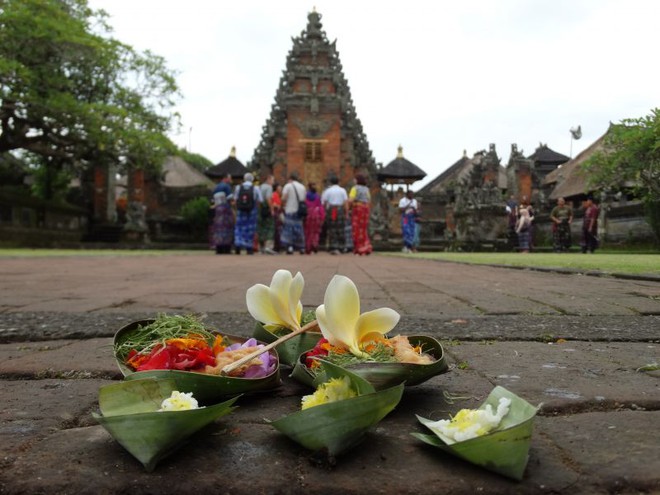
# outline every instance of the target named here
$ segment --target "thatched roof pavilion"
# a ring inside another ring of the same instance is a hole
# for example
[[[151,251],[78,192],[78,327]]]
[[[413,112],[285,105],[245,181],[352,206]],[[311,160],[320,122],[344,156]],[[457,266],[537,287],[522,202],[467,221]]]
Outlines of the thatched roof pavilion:
[[[232,146],[229,157],[226,159],[213,166],[208,168],[205,173],[210,179],[218,179],[230,174],[233,181],[239,181],[243,179],[244,174],[249,171],[245,165],[236,158],[236,148]]]
[[[377,174],[378,181],[388,184],[406,184],[407,187],[413,183],[424,178],[427,174],[420,168],[405,158],[404,159],[402,146],[398,146],[398,150],[397,157],[386,166],[379,170]]]

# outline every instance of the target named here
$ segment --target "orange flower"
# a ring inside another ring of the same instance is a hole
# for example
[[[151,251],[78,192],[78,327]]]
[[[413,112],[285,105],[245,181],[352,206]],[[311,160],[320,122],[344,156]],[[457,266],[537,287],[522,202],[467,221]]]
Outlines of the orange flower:
[[[393,345],[388,339],[383,336],[376,336],[371,340],[364,344],[363,350],[370,353],[376,350],[378,344],[381,344],[392,349]]]
[[[222,352],[227,348],[224,344],[224,338],[220,335],[216,335],[215,339],[212,345],[212,351],[214,355],[216,355]]]
[[[179,338],[167,339],[166,342],[167,345],[171,345],[178,349],[182,350],[193,349],[201,349],[208,348],[208,343],[198,335],[194,335],[190,334],[187,338]]]

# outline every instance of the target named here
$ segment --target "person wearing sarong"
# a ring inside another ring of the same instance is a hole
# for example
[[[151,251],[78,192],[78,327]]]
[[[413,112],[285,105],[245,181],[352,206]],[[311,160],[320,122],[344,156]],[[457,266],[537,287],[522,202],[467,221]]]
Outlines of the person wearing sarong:
[[[568,251],[571,246],[571,225],[573,218],[573,212],[571,207],[565,204],[565,198],[558,198],[556,207],[551,211],[550,218],[552,222],[553,246],[555,252],[559,252]]]
[[[585,209],[582,228],[582,243],[581,247],[583,253],[593,253],[599,247],[598,232],[598,224],[599,208],[593,203],[593,198],[589,197],[586,200],[584,205]]]
[[[286,248],[287,255],[293,254],[294,250],[304,254],[305,252],[305,240],[303,224],[303,219],[298,215],[299,203],[305,200],[306,194],[306,190],[304,185],[298,181],[299,177],[297,172],[294,171],[290,174],[288,183],[284,187],[282,193],[282,201],[284,209],[284,223],[281,236],[281,245]]]
[[[533,248],[534,231],[535,227],[533,223],[534,216],[535,214],[534,209],[527,195],[523,195],[520,200],[518,211],[518,217],[520,217],[520,211],[523,207],[528,211],[529,216],[532,221],[529,226],[529,244],[528,249],[530,252]],[[519,251],[522,250],[518,246]]]
[[[401,227],[404,246],[402,250],[405,253],[409,253],[413,251],[414,247],[416,227],[416,219],[418,207],[417,201],[414,197],[413,192],[409,190],[404,197],[400,200],[398,205],[401,216]]]
[[[282,205],[282,185],[278,183],[273,183],[273,191],[272,202],[273,206],[274,228],[273,244],[275,253],[280,253],[282,249],[281,240],[281,234],[283,227],[283,223],[284,215]]]
[[[351,210],[352,231],[353,243],[353,253],[360,255],[370,255],[373,249],[368,235],[368,231],[370,211],[370,193],[366,184],[366,180],[365,176],[361,174],[356,174],[356,183],[351,189],[349,196],[349,202]]]
[[[236,222],[234,232],[234,248],[236,254],[240,254],[243,248],[249,256],[254,253],[254,247],[257,224],[257,217],[262,199],[260,189],[253,184],[254,178],[253,174],[248,172],[244,176],[244,180],[242,184],[236,187],[234,194],[234,202],[237,206],[236,211]],[[253,199],[253,205],[251,209],[247,211],[243,210],[238,206],[239,196],[242,188],[251,188]]]
[[[328,242],[328,249],[331,255],[336,255],[345,249],[345,239],[346,213],[348,197],[345,189],[338,185],[338,178],[333,175],[330,179],[331,186],[325,189],[321,197],[321,200],[326,212],[326,222]]]
[[[234,239],[234,233],[235,219],[233,210],[231,206],[232,193],[230,184],[231,182],[231,175],[226,175],[217,185],[213,191],[213,201],[211,207],[213,213],[213,217],[209,231],[209,241],[211,249],[215,249],[216,254],[230,254]]]
[[[322,205],[320,196],[317,192],[316,187],[314,183],[309,183],[305,201],[307,206],[307,216],[304,221],[305,253],[309,254],[318,252],[319,240],[321,231],[325,217],[325,211]]]
[[[530,240],[531,236],[531,232],[532,218],[527,208],[521,207],[519,210],[519,218],[516,227],[516,232],[518,236],[518,247],[520,252],[525,253],[529,253],[531,248],[531,244]]]
[[[276,254],[274,250],[275,219],[273,201],[273,192],[274,176],[270,174],[264,178],[263,183],[259,186],[263,200],[259,208],[258,229],[258,240],[261,254]]]

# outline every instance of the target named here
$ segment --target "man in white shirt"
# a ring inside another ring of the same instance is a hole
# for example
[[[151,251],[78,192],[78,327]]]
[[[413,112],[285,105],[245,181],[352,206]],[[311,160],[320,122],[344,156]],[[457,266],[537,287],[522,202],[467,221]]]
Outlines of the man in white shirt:
[[[294,250],[298,250],[303,255],[305,251],[305,242],[303,224],[303,219],[298,216],[299,202],[304,202],[306,198],[306,189],[304,185],[299,182],[299,174],[294,170],[289,176],[288,182],[284,187],[282,191],[282,203],[285,217],[281,237],[281,243],[287,250],[287,254],[293,254]]]
[[[401,223],[402,235],[404,243],[403,252],[408,253],[413,251],[414,247],[414,240],[416,225],[416,217],[418,208],[418,204],[414,197],[413,192],[409,190],[406,194],[400,201],[398,206],[401,214]]]
[[[345,243],[345,222],[348,203],[348,196],[345,189],[338,185],[338,178],[332,175],[330,179],[331,186],[322,193],[321,199],[322,203],[326,210],[327,230],[329,249],[330,253],[334,255],[339,254],[344,247]]]

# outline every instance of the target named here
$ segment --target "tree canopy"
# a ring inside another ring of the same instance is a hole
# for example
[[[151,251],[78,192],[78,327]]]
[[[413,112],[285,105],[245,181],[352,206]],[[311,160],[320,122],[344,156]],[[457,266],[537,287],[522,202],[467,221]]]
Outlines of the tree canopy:
[[[164,59],[149,52],[139,53],[129,46],[111,37],[106,12],[89,8],[86,0],[1,0],[0,5],[0,153],[15,150],[22,150],[41,156],[46,166],[69,167],[84,167],[91,163],[129,164],[136,167],[158,166],[175,147],[165,135],[179,121],[173,107],[179,94],[174,75],[166,66]]]
[[[611,126],[605,138],[603,150],[595,154],[583,166],[588,175],[590,185],[600,188],[616,188],[627,182],[633,185],[639,197],[646,202],[655,202],[660,201],[660,109],[653,109],[649,115],[640,118],[624,119],[619,123]]]
[[[656,241],[660,244],[660,109],[655,108],[647,116],[623,120],[619,123],[611,126],[605,138],[603,149],[594,155],[583,164],[583,169],[587,174],[589,184],[596,188],[611,189],[621,189],[622,185],[627,184],[634,190],[636,195],[645,203],[649,223],[656,236]]]

